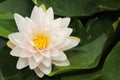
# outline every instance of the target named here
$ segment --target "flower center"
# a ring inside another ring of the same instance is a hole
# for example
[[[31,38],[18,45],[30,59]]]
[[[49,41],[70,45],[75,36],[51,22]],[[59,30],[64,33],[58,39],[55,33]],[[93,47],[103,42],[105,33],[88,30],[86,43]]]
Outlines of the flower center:
[[[49,43],[50,40],[48,36],[47,36],[43,33],[39,33],[41,34],[36,35],[33,39],[35,47],[41,50],[47,47]]]

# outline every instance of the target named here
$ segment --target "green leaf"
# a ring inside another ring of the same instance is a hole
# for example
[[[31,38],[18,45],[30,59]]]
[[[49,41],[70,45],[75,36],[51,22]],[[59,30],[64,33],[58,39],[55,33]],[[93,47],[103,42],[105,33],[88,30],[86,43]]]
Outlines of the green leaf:
[[[62,77],[62,79],[60,80],[98,80],[100,76],[100,73],[98,72],[93,72],[89,73],[81,74],[76,74]]]
[[[0,20],[0,36],[7,38],[9,37],[7,36],[11,33],[18,31],[15,23],[14,20]]]
[[[107,58],[105,62],[104,66],[102,70],[97,68],[100,68],[98,67],[90,70],[78,71],[76,73],[68,75],[62,77],[62,80],[81,80],[79,79],[84,80],[118,80],[120,79],[119,74],[120,74],[119,72],[119,68],[120,64],[119,63],[120,59],[116,57],[119,57],[120,49],[119,50],[120,46],[120,41],[114,48]],[[111,33],[111,27],[113,31],[114,31],[112,35],[114,34],[114,36],[118,28],[120,19],[118,18],[119,19],[112,24],[114,26],[110,27],[111,25],[111,21],[106,19],[100,20],[101,19],[96,19],[89,21],[90,25],[89,23],[88,29],[90,29],[87,31],[91,32],[91,33],[93,36],[93,38],[99,35],[101,34],[99,33],[104,33],[108,34]],[[101,30],[100,26],[101,28],[105,30]],[[108,48],[105,49],[108,50]],[[108,24],[110,25],[105,25]],[[111,35],[106,35],[109,36]],[[100,25],[101,23],[101,26]],[[104,27],[105,26],[107,27]],[[95,31],[96,30],[98,31]],[[113,36],[112,37],[113,39]]]
[[[109,30],[112,26],[113,22],[112,20],[103,18],[104,19],[97,18],[90,20],[87,24],[87,30],[89,34],[90,34],[92,39],[94,39],[101,35],[103,33],[107,34]]]
[[[120,18],[119,16],[118,20],[116,20],[113,24],[113,28],[115,32],[117,30],[120,23]]]
[[[33,7],[32,3],[28,0],[17,0],[19,1],[13,0],[6,0],[1,3],[0,4],[0,13],[9,13],[7,12],[14,13],[18,13],[24,16],[29,16]]]
[[[74,36],[79,37],[81,40],[80,45],[82,45],[86,44],[87,41],[88,43],[90,35],[87,31],[85,27],[83,25],[81,21],[77,19],[73,19],[73,20],[69,26],[69,27],[73,29],[73,31],[71,35]]]
[[[14,13],[17,13],[22,15],[23,16],[30,16],[31,11],[33,7],[32,3],[28,0],[17,0],[19,1],[13,0],[5,0],[7,1],[2,1],[4,2],[0,3],[0,36],[5,37],[3,38],[8,38],[8,35],[11,33],[18,31],[16,27],[16,25],[13,19],[14,19],[13,16]],[[14,6],[13,4],[14,2]]]
[[[98,18],[96,19],[90,20],[86,26],[87,29],[84,28],[82,24],[79,20],[73,20],[72,25],[71,23],[70,27],[73,28],[73,34],[71,35],[81,38],[82,45],[79,44],[78,46],[74,48],[67,51],[66,52],[67,55],[70,61],[71,65],[67,67],[54,67],[52,73],[48,75],[50,76],[54,76],[53,75],[59,74],[70,71],[73,71],[85,69],[89,69],[93,68],[97,66],[99,62],[99,60],[101,57],[101,55],[103,55],[105,50],[109,48],[108,47],[111,41],[113,41],[108,37],[114,38],[113,35],[114,34],[116,33],[116,30],[114,30],[113,25],[112,27],[114,20],[112,20],[108,18]]]
[[[108,16],[106,15],[103,16],[99,17],[101,18],[96,18],[89,21],[88,22],[86,28],[87,26],[87,31],[90,35],[91,37],[89,41],[91,41],[95,39],[103,33],[105,33],[108,39],[105,45],[105,48],[103,52],[106,51],[107,47],[109,47],[109,46],[111,43],[113,41],[120,30],[119,26],[118,25],[118,24],[120,20],[119,18],[116,22],[115,20],[111,18],[111,15]]]
[[[13,74],[17,74],[18,70],[17,71],[15,67],[16,65],[16,58],[13,58],[13,57],[9,55],[10,49],[9,49],[6,47],[4,47],[0,52],[0,71],[3,77],[5,78],[5,76],[12,76]],[[9,65],[9,69],[8,67]]]
[[[102,79],[103,80],[120,80],[120,75],[119,77],[120,71],[120,57],[119,59],[120,53],[120,41],[113,49],[108,56],[104,64],[104,67],[103,67],[101,75]]]
[[[120,5],[120,1],[118,0],[114,1],[116,0],[100,0],[99,5],[99,9],[102,10],[117,10],[118,9],[119,11]],[[117,1],[117,2],[116,3],[116,1]]]
[[[9,20],[14,19],[13,16],[13,14],[11,13],[0,13],[0,20]]]
[[[10,49],[4,45],[5,47],[0,50],[0,80],[28,80],[26,79],[33,80],[39,80],[39,79],[34,72],[34,71],[31,70],[27,68],[20,70],[16,69],[16,65],[18,58],[16,58],[10,55]],[[2,42],[0,38],[0,45],[2,43],[3,45],[3,41],[5,43],[2,39]],[[31,79],[29,78],[32,77]]]
[[[93,0],[95,1],[91,0],[62,0],[64,1],[58,0],[39,0],[35,1],[37,0],[32,0],[35,4],[39,5],[44,4],[48,7],[53,7],[54,11],[56,15],[65,16],[89,16],[95,13],[105,10],[112,10],[119,9],[120,5],[120,0]]]
[[[92,42],[83,46],[74,48],[73,50],[70,50],[66,52],[71,64],[69,65],[71,66],[61,67],[57,67],[53,68],[53,70],[51,74],[48,75],[50,76],[57,74],[62,73],[69,71],[84,69],[90,69],[96,66],[97,66],[99,60],[99,56],[100,56],[105,43],[107,39],[108,38],[104,35],[101,36]]]
[[[5,40],[0,37],[0,52],[1,50],[6,44],[6,42],[4,41]]]

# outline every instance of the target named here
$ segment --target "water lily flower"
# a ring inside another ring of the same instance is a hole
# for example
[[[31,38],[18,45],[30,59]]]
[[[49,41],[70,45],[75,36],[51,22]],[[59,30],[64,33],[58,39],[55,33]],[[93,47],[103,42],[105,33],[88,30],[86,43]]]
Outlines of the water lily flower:
[[[70,65],[70,63],[64,51],[74,47],[80,42],[80,40],[79,38],[70,36],[71,32],[72,34],[72,29],[70,28],[68,28],[68,26],[70,22],[70,18],[60,18],[54,19],[54,15],[53,10],[51,7],[46,10],[46,11],[44,10],[40,7],[35,6],[33,9],[32,13],[30,18],[26,17],[25,18],[20,15],[16,13],[14,15],[15,21],[19,32],[16,32],[9,35],[9,39],[8,46],[13,50],[9,53],[13,56],[19,57],[16,67],[18,68],[16,69],[21,69],[27,66],[29,66],[30,69],[35,71],[35,73],[40,77],[44,77],[42,76],[47,75],[51,72],[52,68],[52,64],[59,66],[66,66]]]

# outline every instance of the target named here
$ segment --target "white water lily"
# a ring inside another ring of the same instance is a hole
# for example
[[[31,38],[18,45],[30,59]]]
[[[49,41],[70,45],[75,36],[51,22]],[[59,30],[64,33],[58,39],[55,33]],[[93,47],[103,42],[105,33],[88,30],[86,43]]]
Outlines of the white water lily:
[[[70,22],[70,18],[60,18],[54,19],[53,9],[51,7],[45,11],[40,7],[35,6],[33,9],[32,13],[30,18],[26,17],[25,18],[20,15],[16,13],[14,15],[15,19],[19,32],[17,32],[13,33],[8,36],[10,41],[8,42],[8,46],[13,50],[9,53],[13,56],[19,57],[17,64],[17,69],[21,69],[27,66],[29,66],[31,70],[34,70],[36,74],[40,77],[44,77],[42,76],[47,75],[51,72],[52,68],[52,64],[59,66],[66,66],[70,65],[69,60],[68,60],[66,55],[64,52],[64,51],[76,46],[80,41],[80,39],[79,38],[70,36],[71,32],[72,34],[72,29],[70,28],[68,28],[68,26]]]

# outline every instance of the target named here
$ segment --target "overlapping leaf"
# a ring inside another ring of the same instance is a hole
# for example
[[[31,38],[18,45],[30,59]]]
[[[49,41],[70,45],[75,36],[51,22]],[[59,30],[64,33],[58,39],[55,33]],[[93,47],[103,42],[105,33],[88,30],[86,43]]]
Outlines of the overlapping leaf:
[[[31,12],[32,8],[33,7],[31,2],[28,0],[16,0],[18,1],[14,0],[6,0],[1,3],[0,4],[0,13],[6,14],[7,13],[18,13],[24,16],[29,16]]]
[[[106,10],[114,10],[119,9],[120,5],[120,0],[62,0],[64,1],[58,0],[32,0],[35,4],[40,5],[40,4],[44,4],[48,7],[53,7],[56,15],[65,16],[89,16],[97,12],[103,11]]]
[[[8,34],[12,33],[13,32],[17,31],[16,25],[14,21],[13,15],[14,13],[18,13],[24,16],[29,16],[31,12],[33,6],[31,2],[28,0],[17,0],[19,1],[13,0],[5,0],[7,1],[2,1],[4,2],[0,3],[0,36],[7,38]]]
[[[120,63],[119,64],[120,60],[120,57],[119,59],[120,53],[120,41],[114,48],[110,54],[110,56],[109,54],[106,60],[103,68],[102,71],[101,75],[102,79],[103,80],[119,80],[120,78],[119,73],[120,75],[120,67],[119,69]],[[114,65],[113,66],[113,64],[114,64]]]
[[[119,70],[120,70],[119,66],[120,64],[119,65],[120,58],[118,58],[120,54],[119,55],[120,51],[120,41],[113,49],[109,54],[106,60],[105,61],[105,62],[102,69],[98,69],[97,71],[97,68],[92,70],[84,71],[83,74],[79,72],[77,72],[78,74],[67,75],[67,76],[62,77],[62,80],[81,80],[79,79],[84,80],[119,80],[120,79],[119,74],[120,74]],[[114,29],[119,26],[120,23],[119,22],[120,20],[118,19],[117,21],[113,23],[113,25]]]
[[[96,67],[99,62],[100,57],[103,53],[106,48],[107,50],[107,47],[106,46],[110,44],[107,42],[111,42],[110,36],[111,37],[113,38],[113,34],[117,33],[116,32],[116,30],[114,30],[113,25],[112,27],[113,21],[109,19],[94,19],[88,22],[88,23],[86,32],[83,32],[83,30],[85,30],[82,25],[80,21],[76,21],[78,22],[76,26],[75,24],[73,28],[75,30],[75,31],[72,32],[78,31],[76,32],[79,33],[75,35],[81,38],[81,41],[85,39],[85,33],[86,33],[86,40],[87,40],[89,41],[85,41],[86,43],[86,44],[84,43],[84,45],[80,45],[77,47],[67,51],[66,53],[69,58],[69,59],[71,63],[71,65],[67,67],[55,67],[54,66],[53,71],[50,75],[50,76],[66,72],[76,70],[86,69],[90,69]],[[118,27],[116,24],[116,28]],[[78,28],[75,29],[74,28],[76,27]],[[75,34],[74,32],[73,35]],[[74,21],[73,23],[75,23]],[[88,35],[87,33],[88,31]]]

